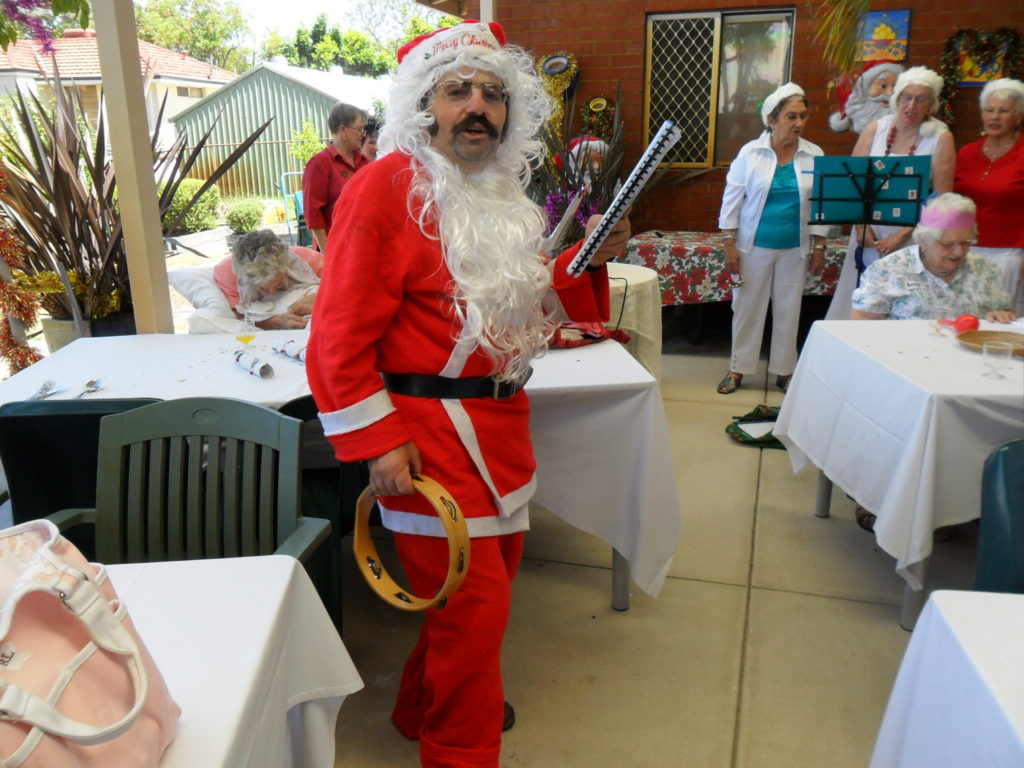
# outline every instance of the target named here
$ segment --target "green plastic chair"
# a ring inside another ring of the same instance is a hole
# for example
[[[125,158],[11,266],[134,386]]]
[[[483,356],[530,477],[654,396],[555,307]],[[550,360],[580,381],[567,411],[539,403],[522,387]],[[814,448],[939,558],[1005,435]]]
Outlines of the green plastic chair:
[[[975,584],[975,590],[998,592],[1024,593],[1024,438],[1002,444],[988,456],[984,465],[982,481],[982,505]]]
[[[329,521],[300,516],[300,422],[268,408],[248,402],[222,398],[189,398],[161,402],[101,419],[95,508],[65,509],[49,517],[61,529],[83,522],[95,526],[97,559],[102,563],[119,563],[280,554],[292,555],[310,567],[312,555],[330,537]],[[333,572],[340,567],[335,551],[327,546],[322,559]],[[339,602],[337,590],[326,598]]]

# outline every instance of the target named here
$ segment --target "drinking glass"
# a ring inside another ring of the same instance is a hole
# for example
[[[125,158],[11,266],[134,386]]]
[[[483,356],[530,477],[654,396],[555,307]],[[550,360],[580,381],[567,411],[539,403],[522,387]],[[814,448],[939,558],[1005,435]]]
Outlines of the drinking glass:
[[[931,322],[932,328],[934,333],[940,335],[947,329],[951,329],[951,326],[944,324],[939,321],[946,320],[951,320],[954,316],[954,311],[953,307],[947,304],[938,304],[930,307],[927,311],[927,317]]]
[[[988,370],[983,374],[986,378],[1001,379],[1005,378],[1002,371],[1009,368],[1015,345],[1009,342],[999,341],[988,341],[983,343],[983,363]]]
[[[243,313],[243,321],[246,326],[235,335],[236,340],[240,341],[247,350],[250,343],[254,340],[257,330],[256,322],[260,319],[259,314],[247,309]]]

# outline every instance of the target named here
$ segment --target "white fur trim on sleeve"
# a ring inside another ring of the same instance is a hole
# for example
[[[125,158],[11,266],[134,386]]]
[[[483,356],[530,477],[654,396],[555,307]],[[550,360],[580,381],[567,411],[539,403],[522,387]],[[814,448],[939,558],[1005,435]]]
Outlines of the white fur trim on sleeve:
[[[319,414],[325,435],[335,435],[348,433],[368,426],[384,418],[396,410],[386,390],[382,389],[368,397],[346,408],[337,411]]]

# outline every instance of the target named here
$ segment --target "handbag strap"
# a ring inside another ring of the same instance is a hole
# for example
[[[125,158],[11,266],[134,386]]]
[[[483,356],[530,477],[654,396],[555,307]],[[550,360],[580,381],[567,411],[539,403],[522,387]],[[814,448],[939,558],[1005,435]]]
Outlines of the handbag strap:
[[[82,580],[70,594],[55,594],[71,612],[81,620],[88,630],[93,641],[98,647],[125,657],[134,690],[134,704],[122,718],[107,726],[95,726],[79,722],[64,715],[50,702],[17,686],[0,680],[0,719],[21,722],[41,729],[46,732],[87,745],[98,744],[119,736],[131,727],[144,707],[148,694],[148,681],[138,644],[113,611],[102,592],[90,581]],[[40,588],[32,591],[53,591]]]

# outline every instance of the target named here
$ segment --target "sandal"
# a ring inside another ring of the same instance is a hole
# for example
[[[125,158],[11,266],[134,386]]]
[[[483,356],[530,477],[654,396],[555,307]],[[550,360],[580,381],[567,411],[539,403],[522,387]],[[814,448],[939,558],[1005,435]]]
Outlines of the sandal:
[[[874,526],[877,516],[860,505],[856,505],[855,510],[855,518],[859,527],[868,532],[874,532]]]
[[[790,375],[781,375],[777,376],[776,383],[778,388],[785,393],[787,392],[792,377],[791,373]]]
[[[732,394],[738,389],[742,381],[743,375],[729,371],[721,381],[716,389],[719,394]]]

